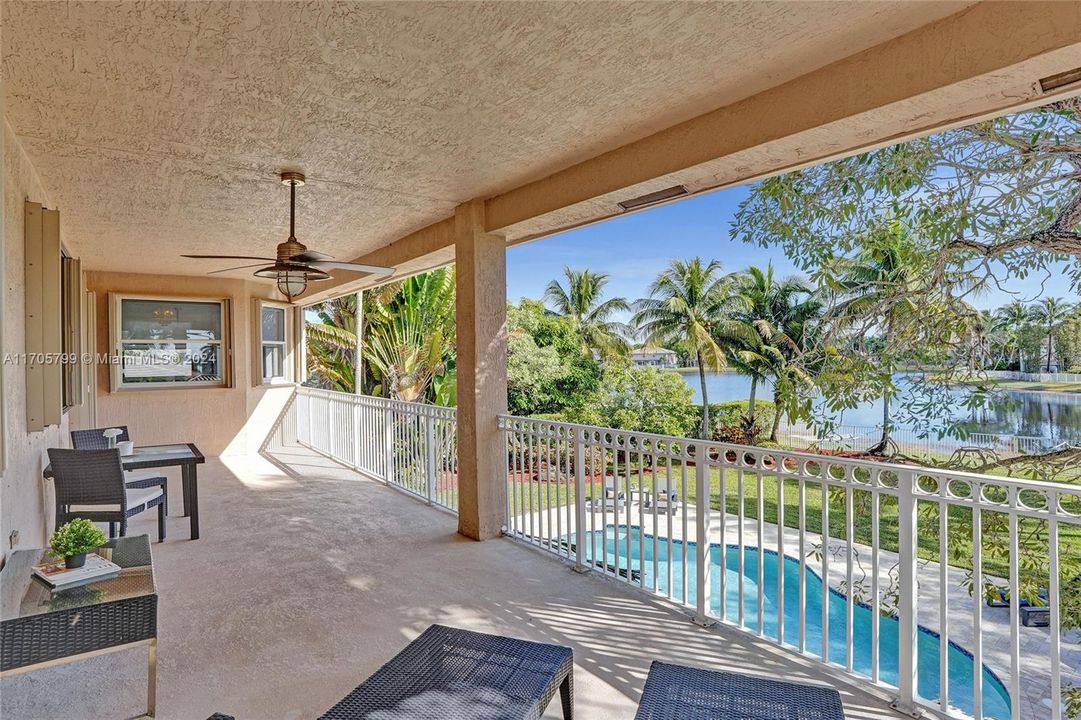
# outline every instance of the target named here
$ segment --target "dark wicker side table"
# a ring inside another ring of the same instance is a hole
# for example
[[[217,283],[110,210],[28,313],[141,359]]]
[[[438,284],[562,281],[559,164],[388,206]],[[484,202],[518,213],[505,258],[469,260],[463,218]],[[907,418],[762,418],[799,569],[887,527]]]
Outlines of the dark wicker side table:
[[[779,681],[677,665],[655,661],[651,666],[635,720],[845,720],[839,693],[835,689]]]
[[[558,688],[565,720],[573,720],[573,659],[571,648],[480,633],[433,624],[402,651],[322,716],[321,720],[361,720],[386,717],[506,720],[535,720],[539,718]]]
[[[147,716],[154,717],[155,709],[157,640],[156,635],[157,597],[148,536],[142,535],[111,540],[95,552],[120,566],[120,574],[116,577],[57,592],[31,575],[32,566],[46,559],[44,549],[17,551],[9,555],[0,576],[0,675],[8,676],[111,652],[142,646],[148,647]]]

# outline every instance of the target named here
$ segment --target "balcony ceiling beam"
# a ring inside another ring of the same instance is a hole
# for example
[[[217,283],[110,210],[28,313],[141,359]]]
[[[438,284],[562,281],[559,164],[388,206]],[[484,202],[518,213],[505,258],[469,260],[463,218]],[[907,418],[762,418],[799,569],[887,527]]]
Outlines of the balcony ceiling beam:
[[[507,231],[510,237],[540,230],[539,219],[554,224],[618,214],[618,202],[680,184],[695,192],[739,183],[834,159],[1001,113],[1008,109],[1050,101],[1038,88],[1038,79],[1081,65],[1081,4],[1052,2],[985,2],[765,91],[677,125],[487,200],[488,231]],[[579,211],[560,214],[578,205]]]
[[[1081,4],[1054,2],[983,2],[805,75],[485,200],[485,230],[505,235],[509,243],[517,243],[623,214],[618,202],[680,184],[694,193],[733,185],[842,157],[1005,112],[1048,102],[1054,97],[1040,92],[1039,79],[1081,66]],[[446,218],[359,258],[357,262],[396,265],[403,276],[453,262],[453,218]],[[374,283],[369,278],[341,278],[317,288],[320,299]],[[1061,95],[1081,91],[1073,86],[1056,91]]]

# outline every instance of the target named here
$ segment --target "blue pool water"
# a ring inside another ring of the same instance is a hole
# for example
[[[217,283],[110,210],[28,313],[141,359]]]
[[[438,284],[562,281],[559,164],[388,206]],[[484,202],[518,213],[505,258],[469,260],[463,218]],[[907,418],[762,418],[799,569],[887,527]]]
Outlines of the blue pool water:
[[[630,569],[636,573],[641,569],[645,586],[667,595],[669,568],[672,574],[672,597],[683,601],[683,542],[673,539],[670,557],[667,538],[657,538],[655,556],[653,537],[634,527],[608,525],[606,537],[599,532],[591,532],[585,548],[588,561],[602,563],[607,544],[607,565],[627,571],[627,541],[630,545]],[[948,684],[950,704],[971,715],[973,710],[974,659],[966,650],[951,642],[948,648]],[[942,642],[937,633],[921,626],[918,636],[918,692],[925,700],[938,700],[940,684],[939,650]],[[806,649],[813,655],[822,656],[822,579],[808,567],[806,579]],[[784,642],[798,646],[799,620],[799,560],[786,555],[784,565]],[[895,686],[898,681],[899,622],[894,618],[882,615],[879,624],[879,671],[881,680]],[[831,588],[829,595],[828,660],[842,664],[846,663],[846,598]],[[853,618],[854,671],[870,677],[871,668],[871,638],[872,612],[869,606],[854,604]],[[778,562],[776,553],[767,549],[764,560],[763,595],[763,624],[765,636],[777,639]],[[983,686],[983,713],[986,719],[1009,720],[1010,700],[1006,687],[985,665],[981,674]],[[757,631],[758,548],[744,546],[744,625]],[[729,545],[726,554],[726,588],[725,619],[738,623],[739,547]],[[711,545],[712,611],[717,616],[721,615],[720,578],[720,545]],[[696,581],[695,542],[688,542],[687,604],[694,605]],[[657,565],[656,586],[654,582],[654,557]]]

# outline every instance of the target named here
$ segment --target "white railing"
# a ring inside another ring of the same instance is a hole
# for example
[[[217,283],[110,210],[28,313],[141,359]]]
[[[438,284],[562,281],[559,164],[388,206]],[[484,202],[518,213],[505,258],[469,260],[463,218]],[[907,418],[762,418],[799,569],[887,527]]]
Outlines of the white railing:
[[[1035,373],[1012,371],[989,371],[982,371],[976,376],[981,378],[1015,380],[1039,382],[1081,383],[1081,373],[1047,373],[1039,372]]]
[[[508,457],[506,535],[562,557],[582,570],[598,572],[688,607],[699,624],[726,623],[868,680],[895,695],[899,708],[947,717],[981,717],[999,720],[1063,720],[1063,690],[1081,684],[1081,647],[1075,634],[1063,637],[1062,607],[1076,607],[1081,587],[1081,487],[693,440],[503,415],[500,420]],[[291,418],[299,442],[346,465],[444,508],[457,510],[456,410],[300,387]],[[983,596],[1020,602],[984,604]]]
[[[1026,436],[988,433],[972,433],[965,439],[965,445],[993,450],[1002,455],[1030,455],[1044,453],[1058,449],[1063,449],[1069,446],[1067,442],[1051,438],[1036,436]]]
[[[381,398],[302,387],[297,388],[295,403],[297,439],[300,443],[345,465],[417,496],[432,504],[454,511],[458,505],[456,408],[389,400]]]
[[[891,689],[903,711],[923,709],[938,715],[1012,719],[1061,719],[1064,688],[1081,682],[1075,660],[1064,664],[1060,601],[1063,591],[1078,593],[1081,569],[1076,543],[1081,533],[1081,487],[737,446],[504,415],[501,419],[508,451],[508,535],[558,555],[584,570],[591,569],[689,607],[699,623],[726,622]],[[981,595],[997,598],[1023,598],[1004,607],[986,607]],[[1022,609],[1025,597],[1047,610]],[[1031,622],[1046,621],[1048,628],[1022,625],[1022,615]],[[1081,647],[1070,644],[1068,653],[1081,658]]]

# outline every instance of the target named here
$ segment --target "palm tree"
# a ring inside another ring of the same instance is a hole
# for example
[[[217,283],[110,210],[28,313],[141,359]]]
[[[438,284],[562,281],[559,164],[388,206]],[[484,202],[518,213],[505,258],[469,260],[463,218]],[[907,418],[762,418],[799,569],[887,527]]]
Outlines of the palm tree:
[[[914,298],[927,291],[922,281],[926,276],[921,270],[920,249],[910,236],[907,229],[900,222],[890,222],[869,232],[855,257],[841,259],[838,276],[830,282],[841,301],[833,312],[842,323],[872,319],[882,333],[887,375],[891,378],[895,370],[896,358],[889,353],[895,336],[902,328],[919,322],[920,307]],[[881,441],[867,450],[868,454],[883,454],[889,445],[891,426],[891,402],[896,390],[888,380],[882,392],[883,410]]]
[[[544,298],[554,311],[570,320],[582,338],[584,354],[596,349],[603,356],[624,356],[630,351],[626,338],[630,331],[626,324],[611,320],[614,313],[630,311],[630,307],[624,298],[617,297],[601,302],[603,290],[609,279],[609,275],[588,270],[576,271],[569,267],[563,267],[567,283],[566,289],[558,280],[552,280],[547,287]]]
[[[1016,355],[1019,371],[1024,372],[1023,355],[1021,345],[1021,340],[1024,327],[1028,324],[1030,317],[1030,310],[1024,303],[1015,300],[1007,305],[996,309],[993,315],[993,329],[1001,331],[1005,334],[1007,346],[1011,360]]]
[[[774,267],[770,262],[765,270],[752,265],[737,277],[737,306],[730,315],[731,323],[726,324],[730,346],[728,363],[751,378],[748,411],[748,425],[753,425],[756,412],[756,395],[758,382],[773,377],[784,360],[780,345],[784,343],[782,321],[792,297],[798,293],[807,291],[799,280],[790,279],[779,282],[774,279]]]
[[[784,360],[773,380],[775,410],[770,436],[770,441],[777,442],[780,419],[787,400],[791,407],[802,397],[807,398],[806,390],[814,387],[816,374],[821,368],[821,359],[812,351],[820,345],[821,335],[821,321],[825,305],[819,293],[811,291],[805,296],[793,296],[780,324],[784,341],[780,345]]]
[[[1033,322],[1046,330],[1047,352],[1046,372],[1050,373],[1053,356],[1054,333],[1069,316],[1073,309],[1072,304],[1055,297],[1049,297],[1043,299],[1037,304],[1031,308],[1030,315]]]
[[[455,322],[455,278],[453,268],[442,268],[402,280],[401,287],[389,302],[375,303],[367,309],[364,355],[380,382],[382,392],[393,398],[413,402],[423,400],[434,385],[434,399],[440,404],[453,404],[455,392],[453,364],[456,343]]]
[[[793,397],[801,386],[809,386],[812,382],[801,359],[812,335],[812,324],[821,314],[822,304],[805,282],[797,278],[775,279],[772,262],[764,269],[752,266],[738,276],[737,302],[731,313],[729,321],[721,324],[719,331],[724,336],[718,338],[729,347],[729,364],[752,378],[746,427],[754,428],[757,386],[760,380],[772,380],[775,409],[769,439],[776,441],[784,399]]]
[[[317,385],[342,392],[353,393],[356,387],[355,368],[355,356],[357,345],[356,322],[356,294],[349,294],[320,304],[312,308],[318,321],[310,320],[305,323],[307,365],[313,380]]]
[[[659,344],[671,343],[685,348],[689,356],[695,358],[698,366],[702,398],[701,436],[708,439],[710,435],[709,404],[705,373],[706,369],[720,370],[727,365],[725,352],[714,338],[714,329],[723,320],[732,303],[733,291],[731,277],[721,275],[721,265],[715,261],[704,263],[701,258],[695,257],[688,261],[672,260],[667,268],[659,274],[648,289],[649,297],[636,301],[633,322],[640,330],[648,342]]]
[[[454,269],[442,268],[365,292],[364,308],[363,353],[371,379],[376,382],[373,393],[408,401],[432,400],[443,405],[455,405],[454,351],[455,346]],[[306,322],[308,365],[320,385],[344,392],[354,392],[358,379],[353,378],[356,347],[356,294],[351,294],[323,303],[315,308],[319,321]]]

